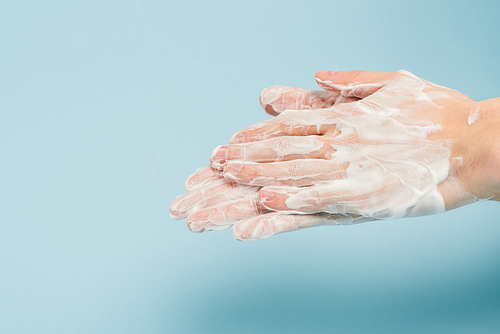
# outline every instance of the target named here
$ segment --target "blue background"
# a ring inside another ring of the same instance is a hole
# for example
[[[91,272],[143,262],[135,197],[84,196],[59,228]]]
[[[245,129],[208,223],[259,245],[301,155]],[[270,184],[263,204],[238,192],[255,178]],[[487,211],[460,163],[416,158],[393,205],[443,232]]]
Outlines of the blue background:
[[[248,244],[234,241],[230,231],[192,234],[182,222],[173,221],[168,214],[168,204],[183,191],[183,180],[196,169],[206,164],[211,149],[228,141],[233,132],[268,117],[257,104],[261,89],[276,84],[315,88],[314,73],[319,69],[391,71],[405,69],[435,83],[456,89],[477,100],[500,96],[500,5],[498,1],[181,1],[49,1],[4,1],[0,9],[0,333],[498,333],[500,329],[500,204],[482,202],[437,216],[372,223],[349,227],[322,227],[277,236]]]

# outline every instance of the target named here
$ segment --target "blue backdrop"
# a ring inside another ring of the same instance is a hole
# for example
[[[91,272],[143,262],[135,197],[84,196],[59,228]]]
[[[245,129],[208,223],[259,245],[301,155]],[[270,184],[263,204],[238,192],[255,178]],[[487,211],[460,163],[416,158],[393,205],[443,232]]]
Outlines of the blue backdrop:
[[[391,71],[405,69],[435,83],[456,89],[477,100],[500,96],[500,3],[496,1],[248,1],[7,1],[0,6],[0,333],[491,333],[500,332],[500,204],[482,202],[437,216],[372,223],[349,227],[322,227],[277,236],[248,244],[234,241],[230,231],[192,234],[182,222],[173,221],[168,214],[168,204],[183,191],[183,181],[193,170],[208,163],[209,152],[216,146],[227,142],[234,131],[268,118],[258,105],[258,96],[264,87],[281,84],[315,89],[314,74],[319,69]]]

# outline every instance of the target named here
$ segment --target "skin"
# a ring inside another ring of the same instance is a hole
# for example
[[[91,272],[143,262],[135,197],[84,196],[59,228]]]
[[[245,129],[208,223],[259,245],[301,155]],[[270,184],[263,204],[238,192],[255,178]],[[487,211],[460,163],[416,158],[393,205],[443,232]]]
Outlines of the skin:
[[[230,143],[214,150],[211,157],[211,167],[206,167],[194,173],[186,182],[188,193],[176,199],[171,206],[171,213],[174,218],[188,217],[187,223],[191,230],[199,232],[206,230],[229,228],[233,224],[233,235],[240,240],[251,240],[269,237],[274,234],[319,225],[342,225],[374,220],[354,208],[343,208],[344,212],[334,212],[326,213],[325,196],[320,200],[311,199],[312,204],[300,211],[310,214],[283,214],[290,210],[285,202],[291,194],[304,189],[287,187],[316,186],[317,183],[345,179],[346,164],[334,162],[330,159],[335,150],[328,145],[312,152],[294,154],[293,145],[312,139],[331,144],[340,133],[334,124],[301,125],[298,116],[286,114],[247,128],[237,133],[231,138]],[[430,97],[437,108],[426,107],[418,108],[414,121],[426,120],[441,126],[441,130],[428,135],[427,139],[437,142],[446,141],[451,148],[449,177],[437,186],[448,210],[473,202],[475,198],[500,200],[500,145],[498,140],[500,124],[500,98],[476,102],[456,91],[426,82],[425,93]],[[314,91],[282,86],[272,87],[262,92],[261,105],[269,114],[278,115],[287,109],[329,113],[333,119],[336,111],[347,111],[359,101],[368,101],[380,95],[386,86],[401,79],[402,74],[398,72],[386,73],[358,71],[342,72],[321,71],[316,74],[317,81],[325,91]],[[479,106],[479,118],[469,125],[468,120],[471,111]],[[286,147],[289,154],[276,154],[274,147]],[[339,198],[338,194],[326,199],[328,205]],[[223,197],[227,192],[233,191],[234,195]],[[293,174],[293,178],[283,177]],[[261,145],[270,142],[268,147]],[[210,194],[206,195],[208,186]]]

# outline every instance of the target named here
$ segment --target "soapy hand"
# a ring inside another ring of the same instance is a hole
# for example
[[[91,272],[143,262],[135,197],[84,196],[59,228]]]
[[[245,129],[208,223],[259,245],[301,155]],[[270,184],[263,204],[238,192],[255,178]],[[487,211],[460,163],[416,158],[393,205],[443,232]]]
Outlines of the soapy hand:
[[[257,186],[250,186],[228,180],[223,177],[223,173],[209,166],[205,166],[189,176],[184,185],[187,193],[176,198],[169,207],[172,218],[177,219],[187,218],[187,225],[192,232],[202,232],[208,230],[222,230],[226,229],[235,223],[244,219],[270,212],[271,211],[262,206],[258,200],[258,192],[261,187]],[[276,86],[264,90],[260,98],[262,108],[271,115],[277,115],[287,109],[306,110],[331,107],[336,104],[350,102],[359,99],[342,96],[338,90],[327,87],[327,91],[319,91],[283,86]],[[345,219],[345,215],[336,215],[340,219]],[[315,218],[326,219],[324,215]],[[316,217],[303,217],[309,220]]]
[[[203,200],[197,210],[206,214],[197,217],[194,210],[187,222],[192,226],[215,217],[232,217],[225,227],[237,221],[232,232],[239,240],[251,240],[305,227],[327,224],[347,224],[372,220],[439,213],[488,196],[488,192],[478,170],[486,170],[475,160],[470,148],[482,148],[466,128],[481,119],[482,105],[455,91],[429,83],[407,72],[383,73],[357,71],[353,72],[317,72],[317,82],[329,91],[317,92],[281,87],[272,87],[262,93],[261,102],[268,113],[281,115],[275,118],[250,127],[235,134],[228,145],[220,147],[213,152],[211,159],[212,165],[225,178],[216,181],[233,184],[235,188],[250,186],[236,201],[246,200],[248,210],[242,210],[225,202],[226,197],[212,201]],[[216,198],[213,192],[205,190],[194,198]],[[183,206],[183,197],[172,204],[171,211]],[[217,173],[211,169],[211,179],[217,179]],[[291,108],[309,111],[284,111]],[[209,222],[206,229],[216,229]]]

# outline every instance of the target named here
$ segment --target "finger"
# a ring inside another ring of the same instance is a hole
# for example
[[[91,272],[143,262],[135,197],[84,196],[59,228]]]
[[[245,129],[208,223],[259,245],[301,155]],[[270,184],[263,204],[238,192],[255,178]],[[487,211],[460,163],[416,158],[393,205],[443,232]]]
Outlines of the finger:
[[[187,178],[184,184],[185,189],[189,191],[195,189],[200,188],[223,178],[222,175],[218,175],[214,169],[209,165],[197,169],[193,174],[192,174]]]
[[[245,184],[256,186],[294,186],[298,187],[309,186],[323,182],[341,179],[346,177],[346,169],[350,163],[337,163],[333,160],[311,159],[301,159],[297,160],[270,163],[236,162],[229,161],[226,165],[224,171],[224,177],[229,180]]]
[[[398,180],[388,180],[381,179],[376,185],[370,185],[371,181],[357,182],[347,179],[337,180],[329,184],[321,184],[305,188],[267,187],[260,189],[259,198],[263,206],[273,211],[304,213],[312,213],[323,212],[356,214],[379,218],[400,218],[406,215],[408,207],[403,204],[408,198],[408,193]]]
[[[334,199],[332,195],[325,197],[326,191],[319,186],[314,186],[306,188],[294,188],[290,187],[288,188],[282,187],[278,188],[272,187],[264,187],[259,192],[259,199],[262,205],[271,210],[283,212],[309,213],[328,212],[328,207],[332,205]],[[349,213],[354,210],[343,209],[336,212]],[[342,196],[339,192],[338,197]]]
[[[225,202],[219,205],[199,210],[192,213],[187,217],[187,225],[190,230],[194,232],[201,232],[211,230],[224,230],[231,226],[235,222],[258,215],[270,212],[259,203],[257,193],[254,195],[250,195],[244,198],[229,202]]]
[[[234,200],[242,198],[246,196],[257,192],[259,188],[238,184],[222,179],[211,184],[205,187],[193,190],[183,195],[177,197],[171,204],[169,208],[171,217],[174,219],[182,219],[192,212],[202,208],[215,205],[222,202]]]
[[[321,212],[358,214],[379,219],[393,219],[411,216],[416,216],[441,213],[445,211],[445,202],[437,189],[424,185],[421,189],[415,188],[415,184],[408,183],[399,177],[395,177],[390,173],[383,175],[367,175],[359,179],[350,177],[334,181],[328,184],[318,184],[307,188],[279,187],[263,187],[259,193],[259,199],[263,206],[273,211],[301,213],[314,213]]]
[[[373,219],[357,215],[339,214],[329,214],[323,213],[307,215],[284,214],[275,212],[257,216],[240,221],[234,224],[232,229],[234,238],[241,241],[250,241],[267,238],[273,235],[280,233],[294,231],[304,228],[325,225],[348,225],[375,220]]]
[[[337,98],[341,96],[339,92],[327,91],[317,91],[306,89],[284,86],[273,86],[263,90],[260,96],[260,103],[263,109],[268,113],[275,116],[286,110],[306,110],[326,108],[332,106],[336,103]]]
[[[242,161],[267,162],[284,161],[298,159],[329,159],[335,151],[331,145],[325,144],[333,139],[319,136],[305,136],[303,137],[283,137],[273,138],[257,142],[223,146],[217,148],[212,152],[211,159],[211,165],[215,168],[222,168],[227,161]]]
[[[280,114],[278,117],[261,122],[246,128],[234,134],[229,143],[232,144],[245,143],[278,137],[287,136],[302,136],[323,135],[330,132],[335,131],[337,122],[351,115],[353,109],[346,105],[338,105],[338,106],[326,109],[322,109],[309,111],[286,111]]]
[[[356,71],[337,72],[329,71],[318,71],[315,76],[318,84],[324,89],[339,92],[343,96],[350,97],[354,97],[362,99],[367,97],[373,94],[385,85],[396,80],[401,77],[402,74],[398,72],[381,72],[361,71]]]
[[[383,84],[395,81],[396,80],[401,77],[402,74],[398,71],[394,72],[384,72],[366,71],[357,70],[353,71],[318,71],[315,76],[318,79],[325,81],[329,81],[335,84],[338,84],[343,86],[347,85],[358,84]]]

